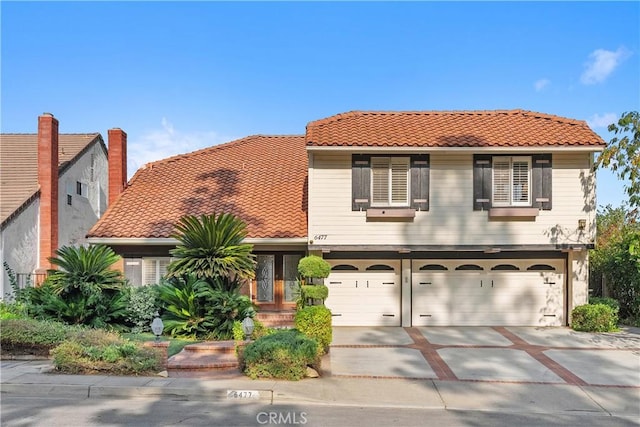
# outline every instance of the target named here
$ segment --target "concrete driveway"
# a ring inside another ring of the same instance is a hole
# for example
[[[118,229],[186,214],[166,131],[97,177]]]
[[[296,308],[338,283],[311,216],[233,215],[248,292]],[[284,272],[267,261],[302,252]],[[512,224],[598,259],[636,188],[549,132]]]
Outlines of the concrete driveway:
[[[323,362],[323,370],[334,376],[372,378],[398,378],[527,383],[540,383],[629,387],[640,387],[640,330],[628,329],[618,333],[592,333],[576,332],[568,328],[508,327],[334,327],[332,348]]]

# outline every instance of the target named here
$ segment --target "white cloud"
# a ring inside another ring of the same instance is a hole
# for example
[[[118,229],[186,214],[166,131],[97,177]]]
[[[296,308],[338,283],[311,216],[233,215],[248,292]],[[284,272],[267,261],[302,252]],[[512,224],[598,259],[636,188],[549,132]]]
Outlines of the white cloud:
[[[149,131],[143,134],[139,137],[128,141],[127,148],[128,172],[129,178],[141,167],[148,163],[170,157],[176,155],[190,152],[222,143],[231,140],[224,138],[213,131],[199,132],[185,132],[175,129],[172,123],[163,117],[161,123],[161,128]]]
[[[617,113],[607,113],[599,114],[597,113],[593,115],[587,120],[587,124],[592,128],[604,128],[608,127],[608,125],[617,121]]]
[[[626,48],[620,47],[615,52],[602,49],[598,49],[594,51],[589,55],[589,59],[585,64],[585,69],[580,78],[581,83],[587,85],[599,83],[603,82],[622,62],[628,58],[631,54]]]
[[[537,80],[534,84],[535,90],[538,92],[542,91],[545,88],[551,83],[549,79],[545,78]]]

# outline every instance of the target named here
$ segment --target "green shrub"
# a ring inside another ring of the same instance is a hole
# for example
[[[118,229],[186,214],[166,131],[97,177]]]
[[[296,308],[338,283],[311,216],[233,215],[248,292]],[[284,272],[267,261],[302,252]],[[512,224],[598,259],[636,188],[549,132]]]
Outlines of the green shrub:
[[[15,301],[11,302],[0,301],[0,319],[21,319],[28,318],[27,311],[27,307],[23,303]]]
[[[617,330],[617,316],[614,311],[610,306],[603,304],[587,304],[573,308],[571,315],[571,328],[577,331],[592,332],[609,332]]]
[[[62,323],[53,321],[41,321],[34,319],[23,319],[4,319],[0,320],[0,329],[2,332],[0,336],[0,343],[3,354],[31,354],[48,357],[50,350],[64,341],[72,334],[83,330],[78,327],[70,327]]]
[[[331,311],[327,308],[323,306],[309,306],[297,311],[295,317],[295,328],[305,335],[317,341],[318,345],[318,350],[320,355],[327,351],[332,340],[332,320]]]
[[[54,365],[58,371],[74,374],[83,374],[100,373],[122,375],[137,375],[154,373],[162,369],[162,355],[159,350],[146,347],[122,338],[118,334],[96,329],[82,331],[71,335],[69,339],[52,350]]]
[[[305,377],[307,365],[318,365],[319,361],[317,354],[317,343],[298,331],[294,330],[281,330],[250,343],[246,346],[243,353],[244,371],[250,378],[267,378],[293,380],[299,380]]]
[[[242,322],[238,320],[237,320],[233,322],[232,332],[233,338],[236,341],[243,341],[245,338],[245,334],[242,326]]]
[[[137,333],[146,332],[150,331],[150,325],[155,315],[159,310],[159,293],[156,285],[147,285],[143,286],[130,288],[128,296],[127,313],[125,318],[127,322],[131,323],[131,333]]]
[[[603,304],[608,306],[612,309],[614,313],[617,317],[620,309],[620,305],[618,301],[612,298],[606,297],[590,297],[589,300],[589,305]]]
[[[328,287],[324,285],[301,285],[299,298],[297,302],[297,309],[303,308],[307,306],[318,305],[324,304],[324,300],[328,297]]]
[[[249,297],[240,294],[237,290],[231,291],[221,289],[205,280],[190,275],[185,278],[171,279],[160,284],[159,289],[160,300],[164,310],[162,317],[165,325],[165,330],[173,336],[207,339],[229,339],[233,337],[233,321],[255,316],[255,311]]]
[[[276,330],[268,327],[258,320],[254,318],[254,330],[251,336],[251,340],[256,340],[264,336],[269,335],[275,332],[276,332]]]
[[[320,257],[315,255],[309,255],[299,260],[298,267],[298,272],[302,277],[309,278],[324,278],[328,277],[331,271],[331,265],[327,261]]]

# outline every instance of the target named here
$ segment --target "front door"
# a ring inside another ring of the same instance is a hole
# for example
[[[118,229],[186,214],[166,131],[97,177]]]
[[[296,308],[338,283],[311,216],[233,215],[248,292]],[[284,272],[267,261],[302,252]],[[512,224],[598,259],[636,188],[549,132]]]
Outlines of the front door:
[[[271,253],[267,254],[257,254],[256,278],[253,282],[252,297],[253,301],[263,310],[271,310],[275,311],[288,310],[294,310],[297,293],[297,268],[299,260],[304,256],[302,254]]]

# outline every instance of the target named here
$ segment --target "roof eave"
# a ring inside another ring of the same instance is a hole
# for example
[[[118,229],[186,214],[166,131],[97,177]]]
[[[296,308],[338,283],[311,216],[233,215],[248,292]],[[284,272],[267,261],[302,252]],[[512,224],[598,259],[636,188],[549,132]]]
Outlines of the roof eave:
[[[473,147],[450,147],[408,146],[401,147],[395,146],[369,146],[363,145],[361,146],[307,146],[307,151],[313,152],[320,151],[367,152],[365,151],[377,152],[381,151],[388,152],[414,152],[418,151],[441,152],[486,152],[490,151],[511,152],[602,152],[605,146],[521,146],[517,147],[505,146]]]
[[[174,246],[180,242],[173,238],[133,238],[111,237],[88,237],[88,242],[92,244],[116,245],[137,245],[160,246],[165,246],[169,245]],[[278,245],[282,246],[307,244],[307,237],[299,237],[297,238],[248,238],[243,241],[245,243],[261,245]]]

